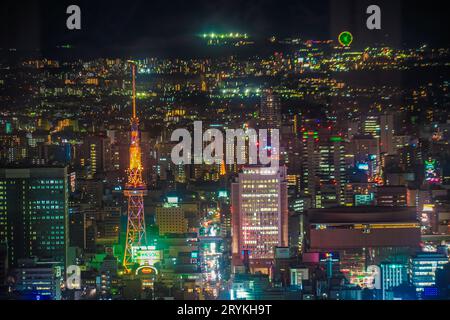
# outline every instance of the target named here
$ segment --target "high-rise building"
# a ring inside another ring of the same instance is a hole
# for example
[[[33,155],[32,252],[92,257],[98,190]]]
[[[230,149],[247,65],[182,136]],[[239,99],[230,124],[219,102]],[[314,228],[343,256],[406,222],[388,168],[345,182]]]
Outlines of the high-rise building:
[[[8,249],[9,266],[16,267],[19,259],[34,257],[41,259],[48,259],[65,264],[68,244],[68,176],[66,167],[47,167],[45,168],[6,168],[0,169],[0,233],[1,241],[6,241]]]
[[[102,203],[104,191],[104,184],[103,180],[99,179],[78,179],[76,189],[79,191],[82,201],[87,204],[94,208],[98,208],[102,206]]]
[[[422,295],[425,291],[431,288],[435,288],[436,284],[436,270],[443,269],[445,264],[449,263],[448,257],[444,254],[436,252],[421,252],[411,259],[410,272],[410,278],[412,283],[416,288],[418,295]]]
[[[280,107],[281,109],[279,97],[274,93],[272,89],[267,89],[263,94],[261,100],[260,115],[260,127],[263,129],[281,129],[281,114]]]
[[[395,133],[394,126],[394,115],[392,114],[383,114],[385,115],[380,115],[379,120],[380,118],[380,151],[381,153],[392,154],[394,153],[394,147],[393,138]]]
[[[371,135],[376,138],[379,138],[381,133],[379,117],[377,116],[367,116],[363,124],[363,133],[366,135]]]
[[[399,264],[384,262],[380,264],[381,278],[381,282],[382,300],[392,300],[392,296],[389,295],[390,289],[394,288],[408,281],[407,274],[407,265]]]
[[[156,207],[156,212],[155,219],[158,226],[160,235],[171,234],[185,234],[188,230],[188,221],[186,220],[184,211],[182,207],[178,205],[178,199],[174,197],[173,198],[169,197],[167,203],[160,207]]]
[[[382,186],[377,188],[376,195],[376,201],[378,206],[407,206],[407,188],[404,186]]]
[[[61,300],[61,294],[62,266],[59,262],[49,261],[40,261],[36,258],[32,259],[20,259],[18,267],[12,271],[15,281],[13,289],[23,298],[29,300]]]
[[[69,245],[72,247],[77,247],[83,249],[87,249],[86,242],[86,216],[84,212],[77,206],[70,206],[69,209],[69,235],[70,233]]]
[[[237,182],[232,184],[231,206],[232,216],[232,252],[235,265],[239,264],[248,255],[250,270],[267,272],[274,258],[274,247],[279,246],[288,246],[288,207],[286,173],[286,167],[256,167],[245,167],[239,175]]]
[[[312,206],[316,208],[324,208],[337,206],[345,204],[345,196],[346,172],[344,143],[342,137],[332,135],[327,132],[307,131],[303,131],[303,149],[302,188],[306,196],[311,196],[312,202]]]
[[[114,207],[105,207],[97,212],[96,217],[97,230],[97,234],[96,243],[104,245],[113,245],[119,243],[120,223],[121,212],[120,208]]]
[[[110,138],[105,136],[89,136],[84,139],[84,142],[81,147],[80,163],[85,166],[89,164],[88,177],[92,177],[99,172],[103,172],[108,170],[112,168],[111,155],[111,147]]]
[[[70,246],[82,249],[86,252],[95,252],[101,246],[108,246],[118,244],[119,240],[121,211],[120,208],[113,207],[109,207],[90,209],[83,209],[77,206],[69,207],[70,239]]]
[[[355,135],[351,141],[352,142],[351,147],[352,153],[354,154],[356,162],[363,161],[367,159],[371,155],[375,155],[379,157],[380,152],[378,144],[378,139],[377,139],[370,135]]]

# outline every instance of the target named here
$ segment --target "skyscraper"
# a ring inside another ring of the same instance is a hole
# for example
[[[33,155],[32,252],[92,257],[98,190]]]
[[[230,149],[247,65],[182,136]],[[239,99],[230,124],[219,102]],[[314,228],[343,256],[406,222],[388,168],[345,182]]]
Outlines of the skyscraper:
[[[386,114],[384,115],[380,115],[380,149],[381,153],[392,154],[394,153],[394,150],[393,137],[395,133],[394,126],[394,118],[393,114]]]
[[[24,297],[31,300],[61,300],[61,275],[62,273],[61,266],[58,262],[50,261],[44,261],[42,262],[35,259],[20,259],[18,267],[14,269],[12,273],[15,280],[14,286],[14,290]]]
[[[367,116],[363,124],[363,133],[366,135],[371,135],[376,138],[380,138],[380,131],[381,133],[379,117],[377,116]]]
[[[260,128],[265,129],[281,129],[281,116],[280,107],[281,109],[279,97],[274,93],[272,89],[267,89],[263,94],[261,99],[260,116]]]
[[[416,288],[416,290],[419,296],[428,288],[434,288],[436,285],[436,270],[443,269],[448,262],[448,257],[444,254],[437,252],[421,252],[411,259],[410,264],[410,278],[412,283]]]
[[[49,167],[45,168],[12,168],[0,169],[0,241],[6,241],[8,249],[9,266],[16,267],[19,259],[34,257],[41,259],[51,259],[65,264],[68,244],[68,194],[67,167]]]
[[[344,142],[341,137],[332,135],[326,130],[319,131],[303,131],[303,149],[302,188],[305,194],[311,197],[314,208],[324,208],[342,205],[345,203],[344,189],[346,182],[345,154],[344,147]]]
[[[407,265],[399,264],[384,262],[380,264],[381,276],[381,280],[382,300],[391,300],[388,293],[389,290],[402,284],[407,282]]]
[[[274,258],[274,246],[288,246],[288,209],[287,192],[286,167],[273,168],[269,167],[245,167],[239,175],[237,182],[232,184],[232,209],[232,251],[234,263],[239,264],[248,256],[251,271],[257,271],[268,272]]]
[[[178,198],[174,197],[170,197],[167,203],[164,203],[163,206],[156,207],[155,216],[156,223],[159,229],[159,235],[172,234],[182,234],[188,232],[188,222],[185,216],[184,210],[178,203]]]
[[[104,172],[108,170],[112,167],[111,158],[111,145],[109,137],[99,135],[89,136],[84,139],[84,142],[80,148],[80,163],[84,165],[89,165],[88,177],[93,177],[96,173],[100,172]]]

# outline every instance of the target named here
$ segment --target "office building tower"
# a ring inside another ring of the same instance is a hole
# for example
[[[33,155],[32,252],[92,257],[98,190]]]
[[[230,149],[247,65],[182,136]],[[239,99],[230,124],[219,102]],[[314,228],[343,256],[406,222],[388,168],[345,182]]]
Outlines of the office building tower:
[[[366,161],[371,155],[376,155],[378,159],[380,155],[380,150],[378,144],[378,139],[377,139],[370,135],[355,135],[351,141],[351,150],[356,162]]]
[[[392,154],[394,153],[394,147],[393,138],[395,133],[394,126],[394,115],[392,114],[384,114],[379,116],[380,122],[380,151],[381,153]]]
[[[232,184],[231,196],[232,226],[232,251],[234,263],[238,264],[244,260],[244,256],[248,255],[250,271],[261,271],[267,273],[274,258],[274,247],[279,246],[288,246],[288,207],[286,173],[286,167],[256,167],[245,167],[239,175],[237,182]]]
[[[353,165],[358,169],[364,171],[367,175],[370,181],[373,181],[376,176],[380,174],[380,162],[381,160],[379,144],[379,139],[373,137],[369,135],[367,136],[354,136],[351,142],[351,147],[350,149],[353,156]]]
[[[156,208],[155,222],[159,229],[159,235],[172,234],[185,234],[188,230],[188,222],[185,216],[184,211],[182,207],[178,205],[178,199],[174,197],[169,197],[168,202],[159,207]]]
[[[316,208],[324,208],[337,206],[345,204],[345,197],[346,173],[344,143],[343,139],[339,136],[331,135],[328,130],[319,132],[315,131],[303,131],[303,152],[302,185],[302,189],[306,195],[311,197],[312,201],[312,206]]]
[[[102,206],[104,191],[104,184],[103,180],[99,179],[78,179],[76,189],[79,191],[81,200],[86,204],[94,208],[98,208]]]
[[[6,168],[0,169],[0,231],[1,241],[7,241],[9,266],[16,267],[19,259],[24,258],[36,257],[40,259],[50,259],[65,264],[68,244],[68,183],[67,167],[47,167],[43,168]]]
[[[280,100],[278,96],[274,93],[272,89],[267,89],[263,94],[261,100],[260,115],[260,129],[281,129],[281,111]]]
[[[376,201],[378,206],[396,206],[394,207],[403,206],[407,206],[407,188],[404,186],[382,186],[377,188],[376,195]]]
[[[83,249],[87,249],[86,242],[86,216],[79,206],[70,206],[69,209],[69,235],[70,233],[69,245],[72,247],[77,247]]]
[[[35,258],[31,259],[20,259],[18,263],[18,267],[14,269],[12,273],[15,280],[13,290],[19,294],[23,299],[30,300],[61,300],[62,270],[62,266],[59,262],[51,261],[41,261]]]
[[[416,288],[419,297],[420,297],[429,290],[435,288],[436,284],[436,270],[443,269],[445,265],[449,262],[448,258],[445,254],[436,252],[420,252],[413,257],[410,262],[410,278],[412,283]]]
[[[367,135],[371,135],[375,138],[379,138],[381,133],[379,117],[377,116],[367,116],[363,124],[363,134]]]
[[[88,166],[88,177],[93,177],[96,173],[100,172],[104,172],[111,169],[112,165],[111,148],[110,138],[105,136],[89,136],[84,139],[84,143],[81,147],[80,158],[80,163],[83,167]]]
[[[381,278],[381,296],[382,300],[392,300],[393,298],[391,289],[396,287],[408,281],[407,274],[407,266],[402,264],[397,264],[384,262],[380,264]]]
[[[118,244],[119,240],[120,226],[121,211],[120,208],[114,207],[106,207],[99,210],[96,214],[97,236],[96,241],[97,244],[106,245],[111,245]]]

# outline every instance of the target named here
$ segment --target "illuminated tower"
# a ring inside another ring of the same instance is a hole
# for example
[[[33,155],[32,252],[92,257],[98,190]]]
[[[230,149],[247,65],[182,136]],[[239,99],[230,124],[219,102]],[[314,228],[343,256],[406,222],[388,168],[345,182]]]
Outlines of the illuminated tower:
[[[146,186],[142,178],[142,173],[143,169],[141,159],[141,151],[139,137],[139,120],[136,114],[136,88],[135,84],[136,70],[136,65],[131,62],[132,70],[132,107],[131,130],[130,161],[129,169],[127,173],[128,177],[128,181],[125,187],[124,194],[128,199],[128,219],[127,226],[126,245],[123,263],[126,273],[130,272],[131,268],[134,264],[132,255],[133,247],[145,245],[146,241],[144,210],[144,197],[147,193]]]

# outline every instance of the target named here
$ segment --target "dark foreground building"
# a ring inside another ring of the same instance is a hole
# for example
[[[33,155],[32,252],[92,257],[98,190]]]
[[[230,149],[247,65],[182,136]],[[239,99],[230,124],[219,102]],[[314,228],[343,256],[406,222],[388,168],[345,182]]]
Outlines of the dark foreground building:
[[[68,244],[68,198],[67,167],[54,167],[22,168],[6,168],[0,169],[0,242],[7,244],[7,251],[9,267],[18,267],[18,259],[27,259],[33,257],[40,259],[48,259],[65,264]]]

